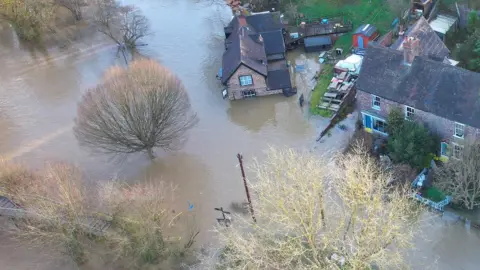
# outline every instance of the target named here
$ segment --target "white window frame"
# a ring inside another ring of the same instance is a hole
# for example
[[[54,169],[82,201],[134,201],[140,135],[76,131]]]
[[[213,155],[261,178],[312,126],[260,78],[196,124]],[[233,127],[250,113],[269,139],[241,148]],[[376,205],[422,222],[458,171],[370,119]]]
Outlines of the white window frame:
[[[458,160],[461,160],[462,158],[464,147],[463,145],[455,144],[457,143],[452,143],[452,157]],[[460,152],[458,157],[456,154],[456,149],[457,147],[461,149],[459,150]]]
[[[373,130],[378,133],[386,135],[389,135],[386,132],[386,127],[388,126],[387,121],[379,118],[373,117],[372,118],[372,130]],[[384,131],[380,131],[376,129],[375,128],[375,121],[378,122],[383,122],[384,127]]]
[[[381,98],[377,96],[372,94],[372,108],[376,110],[381,110]],[[375,105],[375,102],[378,102],[379,105]],[[378,101],[375,100],[378,98]]]
[[[463,139],[465,136],[465,125],[457,122],[455,122],[454,125],[454,137]],[[460,136],[457,135],[457,129],[461,129],[462,131],[462,135]]]
[[[246,90],[242,91],[242,95],[244,98],[255,97],[256,97],[256,91],[252,89],[250,90]]]
[[[413,118],[415,115],[415,108],[409,106],[405,106],[405,119],[408,120],[413,120]],[[411,111],[413,112],[409,112],[409,109],[413,110]],[[411,115],[409,116],[408,114],[410,113]]]
[[[243,75],[239,76],[240,87],[241,86],[249,86],[253,85],[253,79],[252,75]]]

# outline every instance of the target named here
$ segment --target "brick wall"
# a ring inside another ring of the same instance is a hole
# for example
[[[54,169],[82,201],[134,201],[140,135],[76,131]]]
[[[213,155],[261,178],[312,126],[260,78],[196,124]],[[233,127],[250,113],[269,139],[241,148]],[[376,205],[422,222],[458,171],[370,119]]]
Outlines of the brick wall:
[[[414,120],[423,123],[432,132],[440,137],[443,141],[452,142],[462,145],[467,141],[476,139],[480,134],[480,130],[469,126],[465,126],[464,133],[464,139],[458,138],[454,136],[455,121],[452,121],[421,110],[415,109],[415,113]],[[370,113],[374,116],[380,117],[386,120],[389,112],[392,108],[399,107],[404,113],[405,109],[405,106],[396,102],[395,102],[381,98],[381,103],[380,110],[376,110],[372,108],[372,95],[362,91],[357,91],[357,107],[362,111]]]
[[[242,92],[248,90],[255,90],[257,96],[262,96],[282,93],[282,89],[278,90],[268,90],[266,83],[266,78],[262,75],[251,69],[243,65],[242,64],[232,76],[227,83],[228,91],[228,95],[230,100],[243,99],[243,95]],[[253,85],[247,86],[240,86],[239,76],[243,76],[244,75],[251,75],[253,80]]]

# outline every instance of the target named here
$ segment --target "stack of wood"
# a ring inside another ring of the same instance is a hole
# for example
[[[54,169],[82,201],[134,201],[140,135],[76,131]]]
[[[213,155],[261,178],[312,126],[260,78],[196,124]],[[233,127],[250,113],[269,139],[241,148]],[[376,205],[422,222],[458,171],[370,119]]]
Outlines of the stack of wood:
[[[331,81],[327,91],[322,98],[322,103],[318,105],[319,108],[326,109],[336,112],[340,109],[343,102],[344,97],[350,92],[353,87],[357,77],[351,75],[347,70],[335,74]]]

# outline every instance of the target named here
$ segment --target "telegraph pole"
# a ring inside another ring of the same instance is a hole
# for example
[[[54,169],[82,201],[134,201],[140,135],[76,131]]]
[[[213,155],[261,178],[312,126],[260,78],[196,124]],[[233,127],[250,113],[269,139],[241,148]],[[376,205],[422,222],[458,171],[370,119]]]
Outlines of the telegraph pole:
[[[251,201],[251,197],[250,197],[248,185],[246,179],[246,177],[243,165],[243,156],[239,153],[238,152],[237,156],[239,163],[243,180],[246,194],[249,206],[249,207],[253,221],[256,222],[256,219],[254,213],[253,206]]]

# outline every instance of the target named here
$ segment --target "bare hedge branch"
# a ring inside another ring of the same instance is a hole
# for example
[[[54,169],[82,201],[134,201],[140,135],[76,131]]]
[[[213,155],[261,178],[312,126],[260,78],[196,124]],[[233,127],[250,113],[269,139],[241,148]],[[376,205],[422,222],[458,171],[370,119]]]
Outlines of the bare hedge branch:
[[[452,195],[454,202],[461,205],[466,208],[471,210],[480,206],[480,142],[469,142],[464,147],[462,156],[462,160],[456,160],[453,158],[442,166],[438,167],[434,172],[436,184],[447,193]]]
[[[112,69],[108,72],[104,82],[87,91],[79,105],[74,130],[77,139],[83,144],[104,152],[122,154],[145,151],[153,158],[153,147],[160,147],[166,150],[178,149],[186,139],[186,131],[193,127],[197,122],[197,118],[191,107],[187,93],[179,79],[169,71],[154,61],[143,59],[131,63],[127,70],[119,67]]]
[[[21,203],[23,215],[12,217],[17,229],[12,232],[15,237],[28,240],[30,244],[41,247],[48,246],[66,252],[80,265],[90,259],[91,253],[95,253],[95,257],[100,256],[112,265],[112,269],[118,269],[117,264],[135,269],[144,264],[157,264],[186,253],[190,250],[199,232],[189,213],[173,211],[175,186],[161,182],[145,184],[126,185],[117,181],[109,181],[87,191],[86,183],[78,169],[66,164],[48,164],[45,169],[35,172],[15,163],[3,162],[0,168],[0,193],[16,203]],[[101,234],[92,233],[90,222],[93,219],[108,222],[112,225]]]
[[[253,200],[258,223],[252,224],[250,220],[237,216],[231,227],[225,228],[217,228],[218,235],[222,248],[213,251],[216,257],[204,257],[204,266],[208,269],[370,269],[375,266],[381,269],[398,269],[405,265],[402,254],[403,249],[411,247],[413,238],[417,230],[419,207],[405,195],[406,187],[400,186],[393,188],[388,185],[389,175],[378,166],[377,162],[368,155],[360,151],[340,156],[336,162],[291,150],[270,150],[266,162],[255,164],[256,179],[251,185],[255,195]]]

